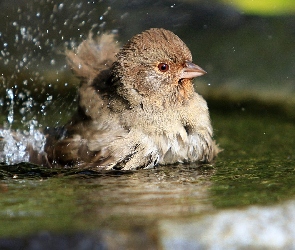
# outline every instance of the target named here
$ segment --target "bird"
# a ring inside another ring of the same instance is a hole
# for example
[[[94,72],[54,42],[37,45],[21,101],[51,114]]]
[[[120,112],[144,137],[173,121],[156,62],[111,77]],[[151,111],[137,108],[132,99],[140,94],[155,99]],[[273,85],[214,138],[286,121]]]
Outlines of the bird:
[[[181,39],[171,31],[161,28],[151,28],[133,37],[121,48],[113,33],[104,33],[94,38],[92,33],[76,48],[66,51],[66,55],[69,67],[80,80],[77,110],[69,122],[61,128],[51,129],[46,132],[47,139],[45,149],[47,160],[51,165],[58,164],[66,166],[82,166],[103,170],[130,170],[154,168],[159,165],[168,165],[180,163],[195,163],[200,164],[211,163],[215,158],[220,150],[213,137],[213,130],[207,104],[203,97],[195,92],[193,79],[207,73],[202,68],[192,62],[192,55],[189,49]]]

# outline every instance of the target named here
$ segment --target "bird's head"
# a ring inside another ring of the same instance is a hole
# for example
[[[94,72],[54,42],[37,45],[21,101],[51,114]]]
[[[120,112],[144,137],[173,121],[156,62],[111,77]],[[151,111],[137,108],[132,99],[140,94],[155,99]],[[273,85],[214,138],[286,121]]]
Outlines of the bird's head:
[[[194,91],[192,79],[206,73],[203,69],[193,63],[191,52],[182,40],[172,32],[164,29],[153,28],[135,36],[123,47],[117,55],[117,60],[114,64],[113,69],[114,74],[122,84],[122,88],[138,94],[146,98],[146,97],[161,99],[160,102],[166,102],[167,99],[177,102],[182,102],[191,97]]]

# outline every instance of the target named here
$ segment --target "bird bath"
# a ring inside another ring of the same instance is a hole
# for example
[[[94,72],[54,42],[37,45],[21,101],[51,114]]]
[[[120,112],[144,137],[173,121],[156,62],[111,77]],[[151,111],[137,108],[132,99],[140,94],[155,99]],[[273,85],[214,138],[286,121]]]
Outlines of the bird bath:
[[[208,101],[216,140],[224,150],[213,165],[184,165],[162,166],[152,170],[96,172],[72,168],[57,168],[53,169],[22,162],[26,160],[26,155],[22,155],[22,143],[13,142],[9,152],[1,155],[0,173],[0,248],[13,249],[20,246],[37,247],[44,249],[53,249],[54,244],[63,244],[64,248],[91,249],[98,246],[116,249],[119,245],[128,248],[169,248],[170,236],[185,244],[191,242],[182,236],[182,231],[178,231],[176,235],[170,232],[174,228],[181,230],[181,223],[202,221],[207,216],[214,218],[225,211],[242,211],[242,215],[247,215],[247,209],[254,205],[261,206],[274,214],[276,210],[264,206],[281,206],[285,209],[291,209],[283,202],[294,198],[295,188],[294,155],[293,151],[295,127],[293,120],[292,98],[286,104],[284,95],[277,96],[275,100],[266,96],[265,91],[268,87],[257,75],[257,81],[262,85],[244,84],[256,75],[246,71],[242,63],[236,77],[230,78],[229,68],[236,67],[232,59],[238,60],[238,51],[247,49],[248,53],[255,54],[254,41],[246,43],[243,38],[254,24],[250,22],[249,26],[233,34],[229,28],[226,38],[220,36],[220,29],[215,27],[208,36],[205,28],[197,31],[187,26],[185,30],[171,27],[192,49],[194,58],[199,55],[198,63],[209,72],[208,77],[196,82],[196,88]],[[2,73],[0,91],[1,119],[7,138],[12,130],[24,131],[28,140],[41,148],[44,139],[39,131],[44,128],[64,124],[72,114],[76,106],[76,89],[78,82],[66,66],[63,50],[74,46],[87,36],[89,30],[96,32],[106,28],[123,34],[122,41],[141,30],[140,24],[134,25],[134,30],[127,29],[124,22],[130,22],[135,14],[127,11],[121,6],[109,6],[105,3],[70,1],[55,3],[29,1],[16,7],[11,6],[8,0],[0,4],[7,9],[9,15],[2,13],[5,22],[1,23],[0,38],[2,44],[0,48]],[[259,90],[256,96],[242,95],[246,87]],[[288,78],[285,83],[285,94],[293,93]],[[274,30],[276,22],[272,19],[266,23]],[[293,50],[284,59],[291,63]],[[220,61],[226,54],[230,56],[221,65]],[[240,45],[232,49],[233,41]],[[197,34],[194,39],[190,36],[193,31]],[[212,46],[205,50],[208,40]],[[203,52],[196,45],[202,43]],[[249,58],[244,53],[244,64]],[[249,224],[244,226],[258,231]],[[215,42],[217,36],[219,40],[219,48]],[[225,85],[218,85],[220,81],[226,81]],[[263,26],[264,19],[256,25]],[[282,74],[287,75],[287,65]],[[274,82],[270,82],[271,88],[275,88]],[[169,5],[169,12],[175,8]],[[283,33],[284,37],[290,34]],[[265,72],[261,69],[263,77]],[[225,71],[228,75],[223,77]],[[244,78],[238,81],[245,74]]]

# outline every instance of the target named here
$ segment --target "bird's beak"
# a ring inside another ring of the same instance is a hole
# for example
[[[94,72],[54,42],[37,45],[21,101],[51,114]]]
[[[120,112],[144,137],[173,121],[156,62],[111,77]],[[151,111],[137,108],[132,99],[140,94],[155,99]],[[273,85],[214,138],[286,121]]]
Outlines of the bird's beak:
[[[207,72],[197,65],[189,61],[185,61],[184,68],[182,70],[181,75],[181,79],[191,79],[196,77],[201,76],[207,73]]]

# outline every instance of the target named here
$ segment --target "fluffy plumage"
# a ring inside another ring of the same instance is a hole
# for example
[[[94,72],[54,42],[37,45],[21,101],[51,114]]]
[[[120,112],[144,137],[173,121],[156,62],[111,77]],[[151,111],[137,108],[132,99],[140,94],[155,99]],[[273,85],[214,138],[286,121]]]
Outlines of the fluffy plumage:
[[[212,139],[213,133],[209,116],[207,105],[204,99],[194,91],[192,79],[206,72],[192,62],[191,52],[179,37],[167,30],[161,29],[150,29],[135,36],[120,50],[112,35],[106,33],[94,40],[91,36],[79,46],[77,50],[67,52],[68,61],[75,74],[81,79],[81,85],[79,89],[79,105],[77,113],[56,138],[49,138],[46,147],[47,157],[50,162],[69,165],[74,164],[97,167],[103,169],[120,169],[125,170],[143,168],[151,168],[159,164],[171,164],[181,162],[195,162],[204,163],[211,162],[218,152],[218,148]]]

